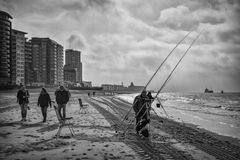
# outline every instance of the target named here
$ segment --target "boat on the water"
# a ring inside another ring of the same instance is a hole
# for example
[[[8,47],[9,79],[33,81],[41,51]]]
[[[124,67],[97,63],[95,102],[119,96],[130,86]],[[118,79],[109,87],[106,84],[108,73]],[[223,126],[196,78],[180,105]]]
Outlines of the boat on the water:
[[[205,93],[213,93],[213,90],[211,90],[207,88],[206,88],[204,92]]]

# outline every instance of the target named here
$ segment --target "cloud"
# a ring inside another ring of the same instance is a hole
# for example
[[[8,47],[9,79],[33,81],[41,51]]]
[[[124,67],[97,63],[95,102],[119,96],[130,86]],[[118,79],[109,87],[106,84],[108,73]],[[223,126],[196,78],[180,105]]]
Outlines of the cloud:
[[[82,50],[87,48],[87,44],[85,43],[87,43],[85,38],[81,35],[72,34],[72,36],[71,34],[67,40],[69,48],[77,49]]]
[[[158,20],[154,23],[158,26],[165,27],[169,27],[176,30],[192,30],[196,28],[200,23],[212,24],[212,25],[224,23],[225,21],[225,15],[220,11],[209,9],[210,8],[205,9],[201,9],[193,11],[191,11],[188,7],[181,5],[180,5],[175,8],[168,8],[161,11]]]
[[[236,80],[240,80],[239,57],[239,14],[240,12],[239,1],[211,0],[192,1],[190,0],[153,0],[149,1],[135,0],[80,0],[71,0],[65,1],[53,0],[49,1],[45,0],[0,0],[0,9],[9,12],[13,17],[13,28],[28,32],[28,36],[49,37],[63,45],[65,49],[70,48],[77,49],[82,51],[83,72],[83,79],[93,81],[93,84],[100,85],[103,83],[122,83],[127,84],[132,81],[136,84],[143,85],[147,82],[158,66],[172,49],[190,30],[194,30],[190,35],[174,52],[150,86],[154,89],[158,88],[164,79],[175,65],[188,46],[200,30],[206,29],[181,63],[166,89],[169,87],[178,90],[201,90],[206,87],[202,83],[211,83],[214,79],[216,88],[220,88],[225,84],[231,89],[240,90],[240,87]]]
[[[234,29],[226,30],[219,33],[219,35],[220,39],[224,42],[228,42],[233,43],[237,45],[239,45],[240,43],[240,27],[236,29]]]

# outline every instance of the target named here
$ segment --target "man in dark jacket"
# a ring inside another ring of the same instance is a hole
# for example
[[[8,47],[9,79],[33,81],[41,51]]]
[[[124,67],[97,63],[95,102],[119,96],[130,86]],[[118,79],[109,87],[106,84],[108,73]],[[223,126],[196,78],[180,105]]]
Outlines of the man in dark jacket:
[[[148,117],[147,106],[148,98],[146,94],[146,93],[145,89],[141,94],[135,97],[133,104],[133,108],[135,112],[136,122],[136,129],[137,135],[141,129],[150,121]]]
[[[47,113],[47,109],[50,104],[50,108],[51,106],[51,99],[45,88],[42,88],[41,92],[38,99],[38,103],[37,105],[41,107],[41,109],[43,117],[43,122],[46,122]]]
[[[28,89],[27,91],[25,87],[25,86],[22,85],[18,92],[17,93],[17,101],[19,104],[21,108],[21,112],[22,120],[20,121],[26,121],[27,111],[29,100],[28,101],[29,95]]]
[[[65,119],[66,115],[66,105],[69,100],[70,96],[70,92],[66,90],[65,89],[61,84],[60,88],[55,91],[56,101],[58,105],[58,111],[60,115],[61,118],[64,119]],[[62,112],[64,113],[62,114],[61,115],[61,110],[64,110]]]

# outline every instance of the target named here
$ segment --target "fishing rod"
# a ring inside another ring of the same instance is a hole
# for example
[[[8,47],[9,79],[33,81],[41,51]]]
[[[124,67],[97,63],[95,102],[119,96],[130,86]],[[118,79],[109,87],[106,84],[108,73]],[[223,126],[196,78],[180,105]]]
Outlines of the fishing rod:
[[[188,52],[197,39],[198,39],[203,31],[201,31],[198,35],[192,42],[187,49],[180,59],[171,72],[161,87],[158,91],[156,95],[154,97],[155,100],[159,94],[162,90],[168,81],[170,77],[171,77],[173,73],[180,63],[185,56]],[[136,118],[139,114],[142,109],[143,109],[144,105],[143,104],[141,108],[136,115],[133,117]],[[131,124],[128,125],[131,125],[132,123],[134,121],[131,121]],[[158,101],[160,102],[159,98]],[[126,132],[125,130],[124,134]],[[128,130],[128,127],[127,128]]]
[[[173,73],[180,63],[185,56],[188,52],[192,46],[200,36],[203,31],[201,31],[196,38],[195,38],[187,49],[178,62],[175,66],[174,68],[169,75],[161,87],[158,91],[154,98],[155,99],[156,99],[158,95],[162,90],[168,81],[170,77],[171,77]]]
[[[173,52],[182,42],[183,41],[189,36],[192,31],[191,31],[187,33],[175,46],[170,52],[164,60],[159,66],[155,72],[147,83],[144,87],[140,93],[142,93],[147,87],[155,76],[159,70],[169,57]],[[123,121],[127,119],[127,117],[131,111],[133,107],[131,107],[127,113],[123,118],[121,122],[121,125]]]
[[[180,59],[171,72],[161,87],[158,91],[157,93],[154,97],[154,99],[157,99],[161,106],[167,116],[168,117],[169,117],[166,111],[161,103],[159,98],[157,97],[167,83],[175,70],[178,66],[182,60],[191,48],[192,46],[200,36],[203,31],[203,29],[198,35],[192,42],[187,49]]]
[[[154,98],[155,99],[157,99],[163,110],[167,117],[169,118],[169,117],[166,111],[161,103],[159,98],[157,98],[157,97],[164,87],[168,81],[175,70],[185,56],[195,42],[200,36],[203,31],[203,29],[198,35],[192,42],[189,46],[188,48],[182,56],[181,58],[175,66],[173,70],[171,72],[167,78],[164,83],[158,91]]]

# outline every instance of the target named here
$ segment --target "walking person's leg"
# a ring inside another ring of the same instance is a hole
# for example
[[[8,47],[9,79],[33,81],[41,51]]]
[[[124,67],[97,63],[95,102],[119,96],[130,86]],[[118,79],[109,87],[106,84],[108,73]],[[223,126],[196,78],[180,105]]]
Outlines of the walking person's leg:
[[[44,109],[44,122],[46,122],[47,114],[47,106],[45,106]]]
[[[41,110],[43,118],[43,123],[44,121],[44,107],[41,107]]]
[[[63,119],[61,112],[62,104],[58,104],[58,112],[60,116],[61,119]]]
[[[27,111],[27,104],[25,103],[23,103],[22,107],[23,105],[23,120],[26,121]]]
[[[21,121],[24,121],[24,104],[20,104],[21,111],[21,115],[22,117]]]
[[[63,119],[67,118],[66,117],[66,104],[63,104],[62,109],[63,107]]]

